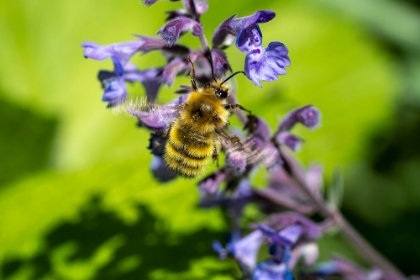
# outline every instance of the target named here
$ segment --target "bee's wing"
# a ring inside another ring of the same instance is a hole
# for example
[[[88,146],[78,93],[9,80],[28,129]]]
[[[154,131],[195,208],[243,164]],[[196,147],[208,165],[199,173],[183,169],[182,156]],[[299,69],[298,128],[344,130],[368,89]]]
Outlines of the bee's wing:
[[[262,164],[268,167],[274,165],[277,159],[278,152],[276,148],[272,145],[270,143],[266,143],[257,138],[253,137],[249,137],[242,140],[238,137],[234,135],[219,134],[219,139],[220,143],[228,158],[231,157],[242,158],[246,161],[246,165],[258,165]]]
[[[178,116],[180,111],[185,107],[185,103],[186,95],[182,95],[182,96],[167,104],[163,105],[157,105],[152,103],[148,103],[146,98],[144,98],[133,100],[127,103],[126,108],[127,112],[132,115],[138,117],[142,125],[143,125],[151,129],[164,129],[168,128],[171,124]]]

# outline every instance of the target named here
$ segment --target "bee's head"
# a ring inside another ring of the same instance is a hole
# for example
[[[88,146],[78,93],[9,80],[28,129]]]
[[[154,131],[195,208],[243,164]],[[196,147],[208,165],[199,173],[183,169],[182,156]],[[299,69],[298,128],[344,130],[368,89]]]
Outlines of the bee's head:
[[[226,99],[229,95],[229,91],[227,87],[222,85],[218,85],[220,86],[214,87],[215,91],[215,94],[218,99],[222,100]]]

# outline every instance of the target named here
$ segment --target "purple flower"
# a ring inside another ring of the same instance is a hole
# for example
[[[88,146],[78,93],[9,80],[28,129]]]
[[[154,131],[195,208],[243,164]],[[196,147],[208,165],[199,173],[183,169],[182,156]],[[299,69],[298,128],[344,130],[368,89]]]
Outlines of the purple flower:
[[[102,60],[106,59],[110,57],[114,57],[118,59],[122,65],[125,65],[129,60],[140,48],[145,42],[141,40],[137,40],[135,41],[126,42],[122,43],[118,43],[104,46],[91,42],[84,42],[81,46],[85,48],[84,51],[84,57],[98,60]]]
[[[276,138],[277,142],[282,145],[286,145],[288,147],[293,151],[295,151],[300,150],[303,139],[300,138],[286,131],[278,134]]]
[[[178,40],[181,35],[188,31],[192,33],[192,35],[200,37],[204,36],[203,35],[203,31],[202,27],[200,23],[190,18],[186,17],[177,17],[169,22],[161,28],[158,32],[165,41],[167,46],[171,47],[176,44]]]
[[[101,81],[103,85],[104,91],[103,97],[101,101],[108,102],[108,107],[112,107],[117,105],[125,101],[127,97],[127,92],[123,76],[124,74],[124,69],[120,62],[116,57],[112,56],[111,58],[113,62],[114,66],[114,74],[115,75]]]
[[[103,46],[96,43],[90,42],[85,42],[81,45],[84,49],[84,57],[99,60],[103,60],[108,58],[112,56],[116,57],[122,65],[125,65],[136,52],[141,52],[146,53],[150,51],[158,49],[162,49],[165,45],[165,41],[160,38],[149,37],[145,36],[139,36],[135,35],[140,38],[139,40],[113,44]]]
[[[275,13],[271,11],[266,11],[262,10],[257,12],[250,16],[235,19],[235,15],[233,15],[224,21],[216,30],[214,34],[212,39],[213,47],[218,47],[228,46],[234,42],[234,37],[243,29],[245,29],[258,23],[264,23],[269,21],[275,17]]]
[[[249,52],[245,60],[245,72],[247,77],[256,85],[261,87],[260,81],[270,81],[277,80],[277,76],[286,74],[285,67],[290,65],[290,60],[288,56],[288,51],[286,47],[282,43],[278,42],[271,42],[266,49],[262,47],[257,47]],[[253,32],[252,34],[254,35],[257,33]]]
[[[128,63],[125,68],[124,80],[130,82],[138,82],[142,83],[142,84],[145,89],[148,102],[153,103],[157,96],[159,90],[162,83],[162,78],[158,75],[163,71],[160,69],[154,69],[154,68],[141,71],[134,66]]]
[[[213,249],[219,253],[219,258],[224,259],[229,256],[235,258],[243,267],[249,271],[253,270],[255,266],[259,250],[264,240],[264,235],[259,231],[257,230],[252,232],[246,236],[238,240],[234,240],[234,241],[227,244],[226,249],[222,247],[219,242],[213,242]]]
[[[215,75],[216,77],[220,77],[224,76],[227,71],[232,71],[231,67],[227,59],[225,52],[219,49],[214,49],[210,52],[212,52],[212,56],[214,69]]]
[[[314,129],[319,125],[320,121],[320,114],[319,110],[315,108],[311,105],[308,105],[294,110],[285,116],[278,128],[278,132],[291,130],[293,126],[297,123],[301,123],[310,129]]]
[[[294,279],[293,275],[290,270],[289,271],[284,263],[278,263],[272,260],[268,260],[258,264],[253,273],[252,279],[255,280],[292,280]]]
[[[221,169],[211,174],[199,182],[198,184],[200,191],[204,196],[209,195],[213,195],[217,193],[219,189],[220,184],[226,179],[228,174],[227,173],[225,169]]]

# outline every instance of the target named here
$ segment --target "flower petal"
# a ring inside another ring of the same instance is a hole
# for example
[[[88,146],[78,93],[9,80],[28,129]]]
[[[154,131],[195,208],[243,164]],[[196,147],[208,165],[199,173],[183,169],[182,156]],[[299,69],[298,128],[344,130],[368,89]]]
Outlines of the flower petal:
[[[112,56],[114,67],[114,72],[100,71],[98,77],[101,81],[104,89],[104,93],[102,99],[103,102],[108,102],[108,108],[113,107],[125,101],[127,97],[127,92],[123,76],[124,72],[124,69],[117,57]],[[101,77],[106,72],[105,78]]]
[[[255,280],[294,280],[293,276],[284,263],[276,263],[275,261],[271,260],[266,260],[268,261],[261,262],[257,265],[253,273],[252,279]]]
[[[292,151],[296,151],[300,150],[303,139],[300,138],[286,131],[279,133],[276,138],[276,139],[279,144],[288,146]]]
[[[260,47],[262,44],[262,34],[258,25],[259,24],[255,24],[255,25],[242,29],[241,30],[238,35],[236,41],[236,46],[240,51],[248,53],[256,48]]]
[[[141,71],[136,68],[132,70],[126,71],[124,75],[124,79],[129,82],[140,82],[144,86],[146,93],[148,102],[152,103],[156,100],[157,94],[162,83],[161,77],[158,75],[163,71],[160,69],[154,69],[154,68]]]
[[[278,42],[271,42],[266,50],[262,47],[258,47],[249,52],[246,58],[245,63],[245,72],[247,77],[256,85],[261,86],[260,81],[270,81],[277,80],[277,76],[286,74],[285,67],[290,65],[290,60],[288,56],[288,51],[286,47],[282,43]]]
[[[108,45],[103,46],[92,42],[85,42],[81,45],[84,49],[84,57],[99,60],[103,60],[112,56],[116,57],[122,65],[125,65],[129,60],[143,45],[145,41],[139,40],[135,40],[137,41],[133,41]]]
[[[220,24],[217,28],[212,38],[213,47],[218,47],[216,48],[225,47],[231,45],[234,41],[234,37],[243,29],[245,29],[258,23],[264,23],[269,21],[275,17],[275,12],[269,11],[261,10],[263,11],[258,11],[254,14],[250,16],[235,19],[236,14],[233,15]]]
[[[296,109],[286,115],[280,124],[279,129],[278,127],[278,132],[285,131],[289,131],[297,123],[301,123],[307,127],[311,129],[315,128],[319,125],[320,119],[320,114],[319,110],[315,108],[312,105],[309,105]]]
[[[176,44],[180,36],[184,33],[188,31],[192,33],[192,35],[201,37],[203,34],[203,30],[201,24],[194,20],[190,18],[184,17],[177,17],[169,22],[161,28],[158,32],[165,41],[167,46],[172,46]]]

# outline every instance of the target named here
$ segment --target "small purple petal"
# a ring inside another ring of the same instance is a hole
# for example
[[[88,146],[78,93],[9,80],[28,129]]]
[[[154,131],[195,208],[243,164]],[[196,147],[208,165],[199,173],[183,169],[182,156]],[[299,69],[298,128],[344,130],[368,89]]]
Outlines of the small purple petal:
[[[283,212],[285,213],[271,215],[267,221],[267,224],[274,229],[279,230],[295,225],[299,225],[302,229],[301,237],[311,241],[313,241],[319,238],[323,232],[321,227],[316,223],[301,214],[294,212]]]
[[[163,70],[162,75],[162,82],[168,86],[172,85],[174,81],[176,76],[180,74],[187,73],[190,68],[190,66],[187,60],[182,58],[176,58],[171,61],[171,62],[167,64]]]
[[[245,64],[245,72],[247,77],[256,85],[261,86],[260,81],[270,81],[277,80],[277,76],[286,74],[285,67],[290,65],[290,60],[288,56],[288,51],[286,47],[282,43],[278,42],[271,42],[266,50],[261,47],[253,49],[246,57]]]
[[[207,13],[208,7],[208,3],[205,1],[196,1],[195,6],[195,7],[197,14],[201,14],[200,15],[205,13],[206,11]]]
[[[231,20],[229,25],[231,29],[235,31],[237,35],[238,34],[240,30],[253,26],[258,23],[264,23],[272,20],[275,16],[275,12],[267,10],[260,10],[262,11],[258,11],[252,15],[251,16],[239,18]]]
[[[277,135],[276,139],[279,144],[288,146],[292,151],[295,151],[300,150],[303,139],[300,138],[294,135],[289,133],[290,132],[284,131],[286,132],[282,132]]]
[[[123,77],[124,69],[120,62],[116,57],[112,56],[114,67],[114,71],[113,75],[109,78],[100,81],[103,83],[104,92],[103,96],[101,101],[108,102],[108,108],[113,107],[125,101],[127,97],[127,92],[125,84]]]
[[[311,105],[308,105],[294,110],[285,116],[280,125],[278,129],[278,132],[291,130],[294,125],[299,122],[311,129],[315,128],[319,124],[320,120],[320,114],[319,110],[315,108]]]
[[[241,29],[241,30],[238,35],[236,41],[236,46],[240,51],[248,53],[249,52],[259,47],[261,47],[262,43],[262,34],[258,25],[258,24],[253,25],[255,26],[251,26],[247,28]]]
[[[180,36],[185,32],[189,31],[195,36],[201,37],[203,34],[203,32],[201,24],[194,20],[186,17],[179,17],[172,20],[162,27],[158,32],[162,37],[165,41],[167,46],[172,46],[176,44]]]
[[[215,172],[208,176],[198,183],[199,189],[202,194],[207,195],[212,195],[216,193],[219,189],[220,184],[226,179],[227,175],[227,174],[224,169]]]
[[[116,57],[122,65],[125,65],[129,60],[143,45],[145,41],[139,40],[127,42],[122,43],[118,43],[104,46],[91,42],[85,42],[81,45],[84,49],[84,55],[85,57],[97,60],[103,60],[112,56]]]
[[[217,28],[212,38],[212,43],[214,48],[223,48],[231,45],[235,40],[235,38],[237,34],[230,26],[231,21],[233,20],[236,15],[236,14],[230,17],[220,24]]]
[[[264,239],[263,235],[260,231],[256,230],[257,231],[252,232],[235,243],[233,245],[234,257],[244,265],[250,270],[251,270],[255,267],[258,254],[259,250]]]
[[[126,66],[126,71],[124,75],[124,79],[129,82],[141,82],[145,89],[147,97],[148,102],[152,103],[156,100],[157,94],[161,85],[162,81],[161,77],[157,76],[163,71],[160,69],[149,69],[141,71],[135,68],[131,70],[127,70]]]
[[[151,51],[156,50],[164,49],[166,46],[166,42],[162,38],[156,37],[152,37],[140,35],[133,35],[136,37],[140,38],[140,39],[143,43],[143,44],[138,50],[140,53],[141,51],[143,55],[144,54]]]
[[[225,76],[226,71],[232,71],[232,70],[226,56],[225,52],[219,49],[214,49],[210,52],[212,52],[213,65],[215,74],[216,77],[220,77]]]
[[[290,272],[284,263],[275,263],[277,262],[271,260],[267,260],[267,261],[262,262],[257,265],[253,273],[252,279],[255,280],[290,280],[294,279]]]
[[[177,174],[170,170],[167,165],[163,158],[159,156],[154,156],[151,165],[151,170],[153,175],[158,181],[163,182],[167,182],[172,180],[176,178]]]
[[[143,0],[144,4],[148,5],[149,6],[153,4],[159,0]],[[170,0],[168,1],[175,2],[180,0]]]
[[[298,225],[292,225],[278,232],[272,228],[262,224],[258,227],[264,235],[269,239],[270,243],[274,243],[282,246],[286,246],[290,247],[294,244],[296,243],[302,232],[302,227]]]
[[[143,0],[144,4],[148,5],[149,6],[153,4],[159,0],[144,0],[144,2]]]
[[[236,15],[237,14],[233,15],[220,24],[217,28],[214,34],[212,39],[213,47],[218,47],[216,48],[225,47],[231,45],[234,41],[235,36],[243,29],[245,29],[258,23],[264,23],[269,21],[275,17],[275,13],[271,11],[259,11],[254,14],[250,16],[235,19]]]

